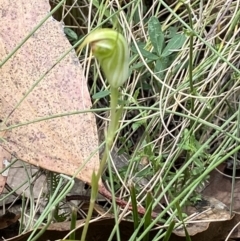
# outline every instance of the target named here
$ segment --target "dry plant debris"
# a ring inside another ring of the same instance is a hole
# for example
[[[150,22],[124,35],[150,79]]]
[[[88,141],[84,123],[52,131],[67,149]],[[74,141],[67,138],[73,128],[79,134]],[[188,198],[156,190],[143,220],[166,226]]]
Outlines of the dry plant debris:
[[[0,69],[1,80],[0,85],[0,119],[2,120],[0,132],[0,137],[5,140],[0,143],[2,163],[3,157],[9,159],[9,153],[20,159],[40,167],[56,172],[74,175],[76,171],[90,156],[97,149],[98,141],[95,119],[93,113],[86,113],[61,117],[33,123],[12,129],[11,126],[33,121],[41,118],[64,113],[89,109],[91,105],[90,97],[82,70],[74,51],[70,52],[64,59],[57,63],[57,59],[72,47],[63,33],[63,25],[50,17]],[[2,15],[0,30],[1,47],[0,52],[0,61],[2,62],[49,12],[50,6],[48,1],[21,1],[11,2],[0,1],[0,7]],[[86,182],[90,183],[93,170],[98,169],[99,159],[97,152],[85,165],[77,177]],[[44,75],[43,79],[33,88],[34,84]],[[32,88],[32,92],[27,93]]]

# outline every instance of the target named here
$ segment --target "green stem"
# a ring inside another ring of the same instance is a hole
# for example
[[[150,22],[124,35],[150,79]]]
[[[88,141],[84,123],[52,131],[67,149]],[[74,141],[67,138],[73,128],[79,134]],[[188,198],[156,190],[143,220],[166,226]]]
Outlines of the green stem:
[[[55,210],[55,206],[53,206],[51,211],[48,216],[48,219],[46,225],[42,228],[41,229],[36,235],[36,236],[30,239],[30,238],[27,240],[35,241],[39,240],[39,239],[44,233],[50,225],[53,219],[54,214]]]
[[[97,177],[94,172],[92,175],[92,183],[91,196],[89,208],[87,216],[85,222],[81,237],[81,241],[86,241],[86,237],[88,229],[89,224],[91,219],[94,208],[95,203],[97,194],[98,192],[98,181],[96,181]]]
[[[98,184],[103,172],[107,162],[111,148],[112,146],[116,131],[118,128],[118,123],[122,112],[122,108],[118,109],[117,107],[118,103],[119,92],[117,88],[110,87],[111,94],[110,113],[110,122],[107,133],[106,138],[106,144],[105,149],[102,160],[101,160],[99,168],[96,175],[94,172],[92,175],[92,179],[91,186],[92,184],[91,195],[91,199],[89,208],[88,212],[83,231],[81,237],[81,241],[85,241],[88,228],[90,220],[92,216],[92,214],[98,191]]]
[[[106,141],[108,146],[111,146],[115,135],[116,129],[117,131],[119,118],[117,111],[118,99],[119,93],[118,88],[114,88],[112,87],[110,88],[111,94],[110,112],[110,117],[111,121],[110,122],[108,131],[107,135],[107,139]]]
[[[184,4],[186,7],[188,13],[189,19],[189,25],[192,31],[190,32],[189,53],[189,80],[190,90],[190,94],[193,95],[195,94],[193,84],[193,37],[194,35],[193,30],[193,26],[191,10],[189,6],[189,5],[184,3]],[[194,98],[191,98],[191,112],[193,115],[194,111]],[[194,123],[195,122],[191,120],[190,123],[190,130],[193,125]]]
[[[106,144],[104,153],[101,161],[99,170],[97,176],[99,181],[104,169],[109,155],[109,150],[110,152],[111,148],[118,125],[119,117],[120,117],[118,113],[122,110],[120,109],[117,110],[118,100],[119,93],[117,88],[111,88],[113,87],[110,88],[111,94],[110,113],[110,122],[107,133],[106,138]]]

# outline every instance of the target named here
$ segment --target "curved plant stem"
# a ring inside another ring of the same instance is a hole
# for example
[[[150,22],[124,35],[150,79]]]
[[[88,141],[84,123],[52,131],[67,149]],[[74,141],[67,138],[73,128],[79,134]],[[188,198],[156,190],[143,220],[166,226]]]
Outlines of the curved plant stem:
[[[55,206],[53,206],[51,212],[49,213],[46,225],[42,228],[41,229],[36,235],[36,236],[30,239],[30,238],[27,240],[36,241],[41,237],[41,236],[47,229],[51,223],[52,222],[55,210]]]

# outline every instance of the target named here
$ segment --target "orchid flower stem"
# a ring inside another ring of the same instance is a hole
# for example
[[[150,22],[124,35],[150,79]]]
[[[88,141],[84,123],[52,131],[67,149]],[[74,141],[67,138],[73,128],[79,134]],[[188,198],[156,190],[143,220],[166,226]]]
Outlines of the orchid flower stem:
[[[110,86],[111,97],[110,110],[110,123],[105,137],[106,141],[105,150],[101,161],[100,166],[97,172],[93,172],[92,176],[91,185],[92,186],[91,193],[91,199],[89,208],[83,231],[81,237],[81,241],[85,241],[88,228],[91,217],[98,192],[98,185],[105,167],[108,160],[118,126],[119,120],[122,114],[123,106],[118,110],[119,87],[122,86],[129,76],[129,50],[128,45],[123,35],[112,29],[98,29],[89,34],[78,48],[79,52],[85,45],[90,44],[93,54],[97,59],[106,78]]]
[[[118,100],[119,92],[118,88],[111,87],[110,89],[111,95],[110,112],[110,116],[111,120],[109,126],[107,134],[107,139],[106,141],[109,148],[112,145],[115,134],[118,127],[119,116],[117,112],[118,112],[117,110]]]
[[[84,226],[81,237],[81,241],[86,241],[86,239],[88,228],[92,215],[94,208],[95,203],[97,194],[98,192],[98,180],[96,183],[96,177],[95,173],[93,173],[92,178],[92,183],[91,195],[89,207],[87,215]]]
[[[122,112],[122,108],[121,108],[117,110],[118,102],[119,92],[118,88],[111,87],[110,90],[111,95],[110,112],[110,122],[106,135],[106,145],[102,160],[101,161],[100,167],[99,170],[99,178],[100,178],[102,174],[106,164],[107,160],[109,156],[109,153],[111,149],[116,132],[118,128],[118,123]]]
[[[106,138],[106,144],[104,153],[102,159],[100,163],[100,166],[98,171],[97,174],[93,173],[91,185],[92,185],[91,194],[91,199],[89,208],[87,216],[82,234],[81,241],[85,241],[86,240],[86,236],[89,224],[92,214],[98,191],[98,183],[101,177],[107,162],[109,155],[118,126],[119,120],[121,116],[122,110],[122,108],[118,109],[117,110],[118,102],[119,92],[118,88],[112,87],[110,89],[111,94],[110,113],[110,123],[107,131]]]

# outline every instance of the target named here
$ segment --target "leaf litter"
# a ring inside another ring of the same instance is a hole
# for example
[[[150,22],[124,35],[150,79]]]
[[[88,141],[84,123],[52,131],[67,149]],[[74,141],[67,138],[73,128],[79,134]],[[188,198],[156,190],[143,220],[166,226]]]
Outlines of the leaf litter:
[[[1,103],[0,110],[0,118],[3,124],[7,127],[21,123],[28,122],[41,118],[64,113],[83,110],[91,108],[91,102],[87,86],[86,80],[83,76],[82,70],[74,51],[70,52],[66,57],[57,64],[55,63],[63,53],[69,50],[71,46],[64,34],[62,24],[49,18],[1,68],[0,99]],[[98,144],[97,130],[94,115],[90,113],[76,114],[38,122],[8,130],[3,127],[0,132],[1,138],[6,140],[0,143],[1,147],[12,155],[31,164],[56,172],[74,175],[77,169],[82,165],[84,166],[76,177],[90,184],[92,172],[98,168],[99,162],[97,150]],[[51,10],[48,1],[18,1],[7,4],[1,0],[0,5],[3,12],[0,37],[1,47],[0,58],[2,62],[6,57],[19,43],[44,17]],[[48,73],[26,97],[18,107],[18,104],[29,90],[44,73]],[[86,164],[83,163],[95,152],[95,153]]]

